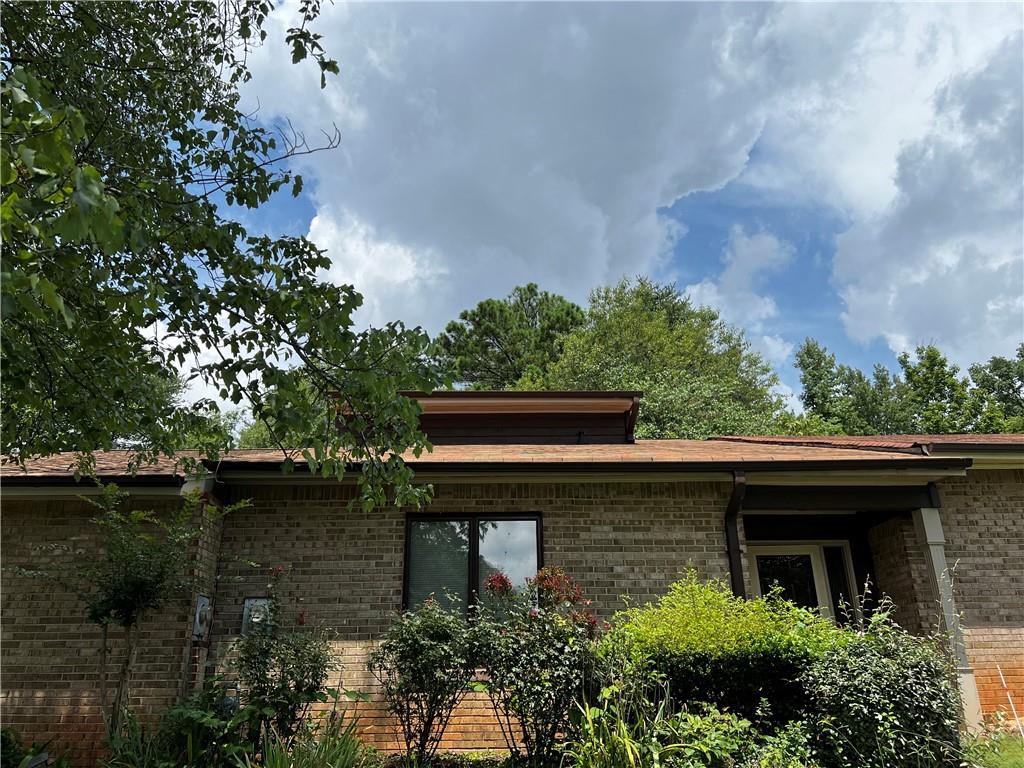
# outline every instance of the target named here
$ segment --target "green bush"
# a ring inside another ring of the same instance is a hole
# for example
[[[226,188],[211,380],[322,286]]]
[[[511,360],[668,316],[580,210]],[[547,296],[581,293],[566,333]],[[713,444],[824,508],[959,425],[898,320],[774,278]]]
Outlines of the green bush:
[[[681,704],[705,702],[759,723],[781,726],[802,716],[806,699],[802,677],[809,666],[828,649],[845,643],[845,634],[826,619],[774,596],[750,600],[734,597],[726,584],[715,580],[703,584],[693,573],[671,586],[669,592],[655,604],[628,610],[616,616],[616,628],[604,636],[599,653],[604,657],[627,652],[630,664],[628,675],[631,679],[663,678],[674,700]]]
[[[481,655],[487,678],[486,687],[498,715],[507,744],[515,762],[541,768],[557,764],[557,748],[561,735],[568,731],[572,714],[593,664],[593,644],[591,640],[596,623],[576,584],[560,568],[545,568],[530,580],[525,591],[514,591],[507,579],[489,579],[487,587],[489,593],[487,606],[479,608],[476,624],[480,637]]]
[[[371,655],[368,666],[380,683],[389,711],[396,716],[401,726],[408,764],[420,766],[427,764],[435,754],[453,711],[465,695],[476,669],[476,651],[471,631],[461,611],[443,607],[432,598],[416,611],[405,613],[389,627],[380,644]]]
[[[814,765],[806,731],[801,723],[795,721],[771,736],[763,736],[748,720],[710,708],[699,711],[671,711],[669,697],[661,695],[657,703],[637,698],[614,685],[603,690],[599,696],[599,706],[582,706],[577,736],[566,745],[563,764],[571,768],[621,768],[625,766],[663,766],[667,768],[807,768]]]
[[[159,731],[161,750],[170,764],[190,768],[216,768],[235,765],[236,758],[245,754],[252,746],[243,729],[245,716],[239,716],[237,701],[218,678],[206,681],[202,689],[169,709],[161,720]]]
[[[329,701],[329,693],[325,686],[329,674],[336,663],[325,635],[319,631],[285,628],[280,621],[281,611],[278,596],[278,587],[284,573],[283,565],[270,569],[268,588],[269,605],[267,617],[237,641],[231,665],[238,677],[241,708],[233,718],[232,728],[241,727],[254,750],[258,752],[267,732],[272,729],[278,737],[288,740],[297,733],[312,704]]]
[[[937,639],[914,637],[890,622],[884,612],[875,615],[863,632],[848,632],[849,640],[825,650],[806,671],[804,678],[809,710],[815,715],[819,752],[823,764],[832,768],[892,768],[958,765],[961,704],[950,657]]]

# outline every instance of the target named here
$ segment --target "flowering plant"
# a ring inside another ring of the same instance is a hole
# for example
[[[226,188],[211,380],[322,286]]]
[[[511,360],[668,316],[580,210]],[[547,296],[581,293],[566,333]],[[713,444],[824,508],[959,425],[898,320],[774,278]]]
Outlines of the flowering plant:
[[[499,604],[478,606],[476,626],[487,680],[478,685],[489,694],[508,746],[517,765],[537,767],[557,764],[557,746],[560,735],[567,732],[574,701],[580,695],[592,665],[593,645],[590,640],[596,629],[596,620],[582,599],[582,589],[560,568],[546,568],[528,581],[524,591],[516,592],[504,574],[493,574],[484,582],[487,594],[503,596]]]
[[[495,571],[487,576],[484,583],[484,589],[489,594],[497,596],[506,596],[512,593],[514,589],[511,579],[507,575],[500,571]]]

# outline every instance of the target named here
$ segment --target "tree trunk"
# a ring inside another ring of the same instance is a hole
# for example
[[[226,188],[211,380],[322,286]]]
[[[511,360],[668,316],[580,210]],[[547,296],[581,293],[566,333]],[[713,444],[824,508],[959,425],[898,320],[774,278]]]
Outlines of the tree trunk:
[[[123,727],[123,716],[127,707],[132,671],[134,666],[137,648],[136,641],[137,625],[133,624],[125,628],[125,653],[119,673],[117,687],[111,719],[110,735],[120,735]]]
[[[101,713],[107,733],[109,738],[112,733],[112,724],[111,713],[109,709],[108,673],[109,659],[109,639],[108,626],[104,623],[101,628],[101,650],[99,662],[100,702]]]

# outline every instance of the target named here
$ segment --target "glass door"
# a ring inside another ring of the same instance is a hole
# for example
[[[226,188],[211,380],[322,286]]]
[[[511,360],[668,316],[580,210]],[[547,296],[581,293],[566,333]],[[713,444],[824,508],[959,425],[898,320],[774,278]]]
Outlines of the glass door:
[[[836,619],[838,609],[833,603],[833,592],[829,583],[829,576],[821,544],[775,544],[769,545],[748,545],[748,554],[751,576],[755,591],[759,595],[768,594],[772,589],[779,588],[784,598],[802,607],[819,610],[823,615]],[[849,589],[845,584],[841,589]]]

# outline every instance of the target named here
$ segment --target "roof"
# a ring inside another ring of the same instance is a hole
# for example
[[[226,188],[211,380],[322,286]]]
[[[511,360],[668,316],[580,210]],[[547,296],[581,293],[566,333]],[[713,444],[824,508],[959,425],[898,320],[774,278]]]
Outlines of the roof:
[[[847,445],[835,446],[819,444],[809,445],[760,439],[667,440],[641,440],[628,444],[506,444],[502,445],[470,444],[436,445],[431,453],[404,457],[414,469],[421,471],[485,470],[504,471],[517,468],[533,471],[580,472],[607,471],[663,471],[802,470],[922,468],[962,469],[970,465],[969,458],[933,457],[898,449],[860,448]],[[6,482],[47,482],[60,478],[71,479],[75,466],[74,454],[61,455],[27,461],[24,469],[9,464],[0,468],[0,476]],[[285,457],[280,450],[234,450],[214,462],[205,462],[213,471],[276,471]],[[107,477],[127,477],[131,451],[113,451],[95,455],[98,474]],[[184,478],[180,463],[163,457],[158,462],[139,468],[136,478]]]
[[[852,435],[830,436],[722,436],[714,439],[724,441],[792,446],[821,447],[883,451],[901,451],[921,454],[1002,451],[1024,451],[1024,434],[1005,434],[878,435],[856,436]]]

